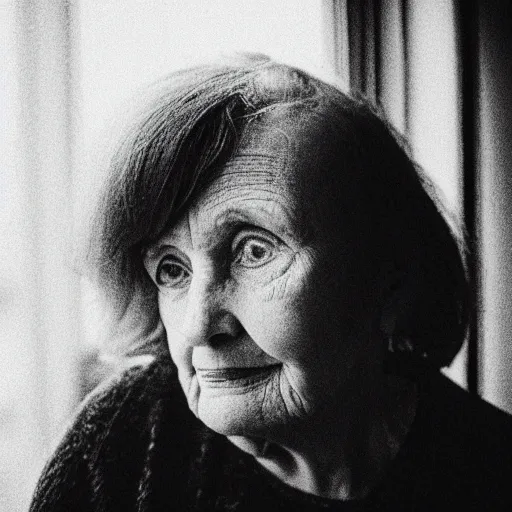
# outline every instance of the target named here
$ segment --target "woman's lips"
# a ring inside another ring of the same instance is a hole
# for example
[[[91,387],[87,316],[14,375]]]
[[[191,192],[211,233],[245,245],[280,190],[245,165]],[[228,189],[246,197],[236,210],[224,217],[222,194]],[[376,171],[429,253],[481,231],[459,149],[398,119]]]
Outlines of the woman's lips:
[[[215,369],[209,369],[199,368],[195,370],[200,383],[208,387],[240,387],[247,386],[261,382],[267,379],[270,375],[279,365],[269,365],[258,367],[231,367]]]

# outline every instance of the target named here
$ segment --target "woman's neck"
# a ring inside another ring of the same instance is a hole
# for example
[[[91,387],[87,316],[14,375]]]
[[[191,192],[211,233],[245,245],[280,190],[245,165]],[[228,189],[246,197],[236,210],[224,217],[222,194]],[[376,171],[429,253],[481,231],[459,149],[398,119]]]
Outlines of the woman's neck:
[[[399,451],[412,425],[417,405],[417,388],[411,381],[387,375],[379,392],[352,403],[350,411],[329,408],[313,416],[299,428],[294,428],[293,433],[276,437],[270,441],[258,441],[240,437],[231,437],[231,441],[243,450],[252,454],[261,465],[285,483],[300,490],[319,496],[336,499],[360,499],[366,496],[379,480]]]

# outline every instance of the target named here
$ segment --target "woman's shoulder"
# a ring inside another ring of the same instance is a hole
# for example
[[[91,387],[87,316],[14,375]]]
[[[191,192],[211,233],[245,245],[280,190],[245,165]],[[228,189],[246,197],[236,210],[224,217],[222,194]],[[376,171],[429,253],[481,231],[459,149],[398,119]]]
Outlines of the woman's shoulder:
[[[100,384],[85,398],[75,414],[64,440],[71,441],[72,446],[81,446],[96,445],[109,437],[116,436],[122,432],[125,438],[131,431],[144,432],[154,418],[155,410],[174,408],[179,415],[181,394],[173,365],[169,360],[161,358],[138,358],[128,361]]]
[[[149,468],[161,455],[157,446],[164,443],[167,457],[181,459],[186,437],[191,430],[192,419],[176,378],[173,366],[168,360],[159,358],[148,362],[135,362],[106,381],[89,395],[79,409],[59,446],[45,468],[36,490],[31,510],[96,510],[100,502],[102,507],[111,500],[116,509],[130,510],[143,493],[151,475]],[[162,430],[174,442],[161,443]]]
[[[169,359],[143,356],[127,360],[119,366],[90,393],[85,398],[79,407],[75,417],[74,423],[87,422],[92,419],[100,419],[104,416],[109,417],[113,413],[118,414],[124,408],[131,408],[136,404],[140,409],[162,398],[169,399],[172,392],[177,390],[175,373],[175,369]]]
[[[512,505],[512,495],[509,488],[512,471],[512,416],[474,394],[469,393],[443,375],[437,375],[430,382],[430,403],[431,413],[429,419],[432,436],[432,454],[437,486],[446,490],[445,497],[455,490],[460,500],[463,498],[473,503],[489,504],[493,510],[503,510],[503,504]]]
[[[442,374],[437,374],[430,379],[430,399],[432,406],[436,411],[440,426],[445,429],[457,431],[459,439],[463,433],[471,438],[477,436],[482,444],[487,440],[493,444],[498,437],[502,442],[512,443],[512,416],[474,393],[470,393]]]

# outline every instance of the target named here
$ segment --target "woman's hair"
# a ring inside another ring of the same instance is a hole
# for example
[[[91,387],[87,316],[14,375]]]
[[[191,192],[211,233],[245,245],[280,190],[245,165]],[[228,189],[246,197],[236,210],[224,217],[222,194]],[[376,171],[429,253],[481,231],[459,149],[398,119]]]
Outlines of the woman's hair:
[[[385,120],[365,101],[353,98],[300,70],[274,62],[263,56],[241,56],[222,64],[206,65],[173,74],[159,83],[156,91],[127,130],[110,162],[107,176],[91,227],[87,258],[88,269],[104,294],[114,329],[108,332],[125,354],[146,348],[166,350],[165,335],[159,316],[156,290],[144,268],[142,256],[145,247],[159,238],[189,206],[236,149],[240,135],[251,119],[264,116],[275,108],[323,116],[343,162],[329,170],[341,182],[352,181],[361,192],[365,214],[371,226],[370,248],[397,279],[389,283],[389,307],[400,309],[401,297],[393,298],[393,293],[403,288],[409,290],[407,314],[397,319],[390,348],[399,357],[426,360],[436,368],[449,364],[465,339],[467,327],[467,285],[460,240],[449,226],[431,183],[410,159],[404,146]]]

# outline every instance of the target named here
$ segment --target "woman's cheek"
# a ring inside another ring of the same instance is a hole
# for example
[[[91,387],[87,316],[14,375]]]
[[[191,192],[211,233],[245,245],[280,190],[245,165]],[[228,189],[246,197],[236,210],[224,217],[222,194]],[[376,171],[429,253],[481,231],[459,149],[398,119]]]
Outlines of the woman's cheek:
[[[185,315],[184,301],[178,301],[174,299],[169,295],[161,292],[158,297],[158,304],[160,317],[167,332],[174,330],[178,331],[180,327],[177,322],[179,318],[183,318],[184,313]]]
[[[167,342],[171,356],[175,364],[179,367],[188,367],[191,365],[190,350],[187,350],[188,345],[181,330],[182,327],[180,319],[184,318],[186,311],[186,305],[184,300],[177,300],[165,293],[160,293],[158,301],[160,317],[164,326],[166,333]]]
[[[304,264],[302,259],[296,258],[286,273],[260,287],[244,287],[237,301],[241,307],[240,319],[249,335],[259,347],[269,355],[283,362],[299,361],[307,353],[311,334],[310,321],[307,312],[310,307],[308,300],[311,295],[307,292],[310,288],[308,276],[309,267]]]

